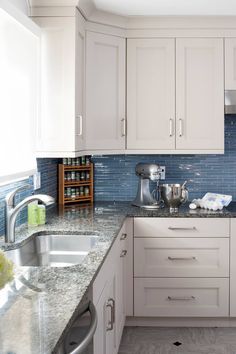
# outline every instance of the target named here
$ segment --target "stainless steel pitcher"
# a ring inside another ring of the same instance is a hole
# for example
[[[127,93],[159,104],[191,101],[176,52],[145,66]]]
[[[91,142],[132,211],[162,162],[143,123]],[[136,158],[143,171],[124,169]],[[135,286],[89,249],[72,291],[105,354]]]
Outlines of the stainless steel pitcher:
[[[185,181],[182,185],[180,184],[164,184],[160,186],[161,199],[164,201],[165,205],[169,207],[170,208],[170,212],[178,212],[178,209],[181,204],[185,203],[188,199],[188,191],[186,187],[185,186],[187,182]]]

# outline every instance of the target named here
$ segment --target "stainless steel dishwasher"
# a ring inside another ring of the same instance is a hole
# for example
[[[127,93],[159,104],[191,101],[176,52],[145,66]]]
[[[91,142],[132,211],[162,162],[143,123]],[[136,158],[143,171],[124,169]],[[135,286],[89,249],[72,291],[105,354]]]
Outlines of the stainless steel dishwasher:
[[[79,307],[78,315],[76,319],[71,327],[58,351],[54,352],[57,354],[94,354],[93,347],[93,337],[97,327],[97,313],[94,305],[91,299],[91,297],[86,294],[85,299],[83,299]]]

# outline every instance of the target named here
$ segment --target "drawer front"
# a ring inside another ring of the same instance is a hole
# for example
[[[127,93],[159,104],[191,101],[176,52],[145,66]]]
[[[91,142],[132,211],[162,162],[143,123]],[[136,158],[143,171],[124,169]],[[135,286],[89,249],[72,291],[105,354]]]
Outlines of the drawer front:
[[[230,223],[228,218],[134,218],[134,237],[229,237]]]
[[[153,279],[149,278],[134,278],[134,315],[137,316],[154,317],[158,316],[165,317],[221,317],[221,316],[225,317],[229,315],[229,279],[217,278],[213,279],[207,278],[192,279],[180,278],[176,279],[172,278],[165,279],[157,278]]]
[[[135,238],[134,243],[134,275],[137,277],[219,277],[229,277],[229,239],[225,238],[205,238],[201,239],[193,238]]]

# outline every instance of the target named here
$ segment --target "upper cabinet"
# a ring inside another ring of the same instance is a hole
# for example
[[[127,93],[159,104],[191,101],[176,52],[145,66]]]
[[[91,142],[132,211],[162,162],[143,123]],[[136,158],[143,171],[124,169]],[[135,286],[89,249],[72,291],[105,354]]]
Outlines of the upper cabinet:
[[[38,135],[37,144],[38,156],[52,157],[75,156],[79,150],[83,149],[84,142],[83,135],[84,111],[85,61],[85,21],[77,10],[75,17],[37,17],[33,19],[41,28],[41,95],[40,114],[38,122]]]
[[[127,121],[128,124],[127,149],[152,149],[156,150],[161,149],[171,150],[175,149],[175,136],[174,132],[175,126],[175,39],[129,39],[127,47]]]
[[[127,112],[128,128],[127,145],[128,149],[165,151],[178,152],[223,152],[224,148],[224,70],[223,39],[193,38],[181,38],[176,40],[176,46],[174,39],[128,39],[127,88]]]
[[[126,124],[125,113],[125,68],[126,64],[125,43],[125,39],[117,36],[102,34],[88,31],[86,37],[86,123],[85,127],[86,145],[87,150],[121,150],[125,149]]]
[[[176,148],[179,150],[200,150],[224,150],[224,60],[223,39],[196,38],[176,39]]]
[[[196,36],[197,29],[192,37],[184,38],[177,29],[172,31],[173,39],[166,31],[163,38],[157,38],[161,35],[149,29],[149,38],[144,38],[145,32],[125,31],[115,27],[86,21],[76,8],[73,16],[61,17],[59,13],[56,17],[34,17],[35,22],[41,27],[41,110],[38,122],[38,157],[71,157],[85,154],[146,153],[171,154],[224,153],[224,38],[210,38],[205,32],[205,38]],[[236,39],[228,37],[225,41],[226,81],[226,89],[236,89]]]
[[[236,90],[236,38],[226,38],[225,41],[225,89],[228,90]]]

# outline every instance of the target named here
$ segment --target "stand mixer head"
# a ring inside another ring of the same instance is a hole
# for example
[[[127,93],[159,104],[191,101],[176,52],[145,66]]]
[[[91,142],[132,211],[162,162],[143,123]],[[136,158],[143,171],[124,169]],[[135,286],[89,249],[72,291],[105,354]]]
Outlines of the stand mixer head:
[[[140,163],[138,164],[137,164],[135,169],[136,175],[139,177],[139,181],[137,195],[135,199],[132,204],[143,208],[152,209],[156,209],[160,208],[161,205],[158,199],[160,198],[154,198],[153,194],[157,191],[155,190],[151,193],[150,190],[150,181],[156,182],[157,184],[157,190],[159,189],[159,182],[161,174],[161,169],[159,165],[155,164],[153,164]]]

